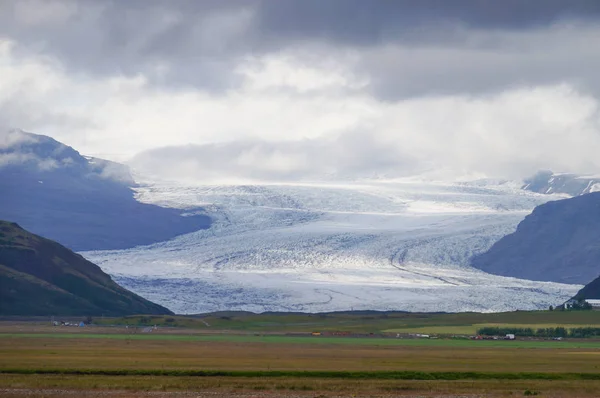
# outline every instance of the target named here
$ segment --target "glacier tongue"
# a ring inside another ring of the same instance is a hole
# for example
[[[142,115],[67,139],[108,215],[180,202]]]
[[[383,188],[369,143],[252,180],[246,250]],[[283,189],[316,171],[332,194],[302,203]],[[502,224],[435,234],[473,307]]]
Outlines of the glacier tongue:
[[[539,309],[562,302],[575,294],[581,286],[528,281],[490,275],[469,267],[468,260],[474,254],[485,250],[502,236],[513,231],[520,220],[537,205],[555,198],[514,189],[507,185],[455,184],[408,181],[363,181],[355,183],[335,184],[316,183],[244,185],[185,185],[169,182],[146,182],[138,191],[138,200],[170,207],[185,208],[203,207],[215,221],[210,229],[181,236],[167,242],[125,250],[82,253],[127,288],[178,313],[197,313],[224,310],[321,312],[354,309],[424,311],[499,311],[519,309]]]

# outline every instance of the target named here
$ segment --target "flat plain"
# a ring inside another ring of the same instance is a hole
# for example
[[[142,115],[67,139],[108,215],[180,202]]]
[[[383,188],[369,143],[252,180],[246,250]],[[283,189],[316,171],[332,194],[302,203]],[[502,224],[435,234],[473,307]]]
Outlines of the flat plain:
[[[95,327],[52,327],[46,322],[0,322],[0,396],[116,396],[245,396],[250,397],[420,396],[455,397],[536,395],[554,397],[598,397],[600,390],[600,341],[592,339],[554,341],[538,339],[522,339],[515,341],[491,340],[480,341],[442,335],[436,339],[415,338],[413,334],[385,334],[384,330],[406,328],[407,323],[415,330],[430,327],[453,327],[487,323],[521,325],[595,325],[600,313],[550,315],[546,312],[527,316],[520,313],[506,314],[448,315],[410,316],[376,315],[318,317],[305,315],[289,315],[278,319],[278,315],[251,316],[247,314],[237,317],[232,314],[200,318],[176,318],[153,319],[156,323],[171,324],[185,321],[190,325],[152,328],[132,326],[133,317],[126,327],[121,319]],[[220,323],[238,325],[237,329],[212,326]],[[326,332],[342,330],[344,323],[354,332]],[[273,327],[269,332],[265,327],[266,316]],[[309,319],[315,322],[303,326]]]

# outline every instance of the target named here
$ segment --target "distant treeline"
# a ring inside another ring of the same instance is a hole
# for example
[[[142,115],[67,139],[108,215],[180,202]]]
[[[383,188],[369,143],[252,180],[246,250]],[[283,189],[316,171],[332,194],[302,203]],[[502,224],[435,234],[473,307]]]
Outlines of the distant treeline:
[[[484,327],[477,330],[477,334],[491,336],[499,336],[508,334],[512,334],[523,337],[533,337],[548,338],[563,337],[579,338],[600,337],[600,328],[590,327],[573,328],[569,329],[562,327],[533,329],[533,328],[500,327],[499,327]]]

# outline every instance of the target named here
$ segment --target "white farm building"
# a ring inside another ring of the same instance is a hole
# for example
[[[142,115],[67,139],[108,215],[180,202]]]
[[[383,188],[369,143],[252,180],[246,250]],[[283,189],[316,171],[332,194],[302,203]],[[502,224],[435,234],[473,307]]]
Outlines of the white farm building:
[[[585,301],[592,306],[592,308],[596,310],[600,310],[600,299],[586,299]]]

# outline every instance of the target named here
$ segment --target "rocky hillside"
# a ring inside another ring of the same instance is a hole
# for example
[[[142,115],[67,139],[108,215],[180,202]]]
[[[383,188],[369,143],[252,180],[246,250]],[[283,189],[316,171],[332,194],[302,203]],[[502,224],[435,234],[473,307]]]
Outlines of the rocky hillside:
[[[132,314],[171,314],[169,310],[132,293],[116,284],[112,279],[97,266],[58,243],[27,232],[17,224],[0,220],[0,315],[95,315],[118,316]]]
[[[167,240],[179,235],[210,227],[210,218],[204,215],[183,217],[181,210],[140,203],[133,197],[135,184],[126,166],[104,160],[81,156],[76,150],[49,137],[17,131],[12,131],[0,136],[0,218],[14,221],[33,232],[57,241],[74,250],[123,249]],[[202,209],[195,209],[198,214]]]
[[[600,272],[600,192],[547,203],[539,206],[519,224],[515,232],[504,237],[494,244],[487,252],[475,257],[472,261],[473,266],[487,272],[495,274],[533,280],[549,281],[578,284],[584,284],[597,277]]]

